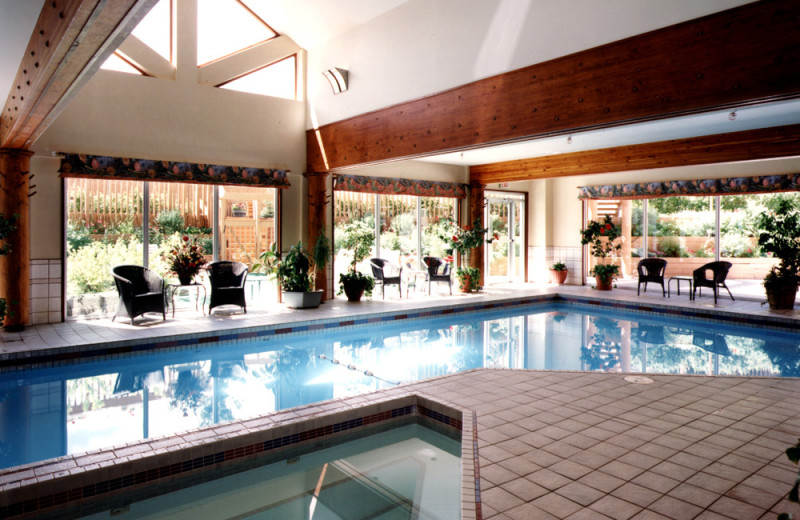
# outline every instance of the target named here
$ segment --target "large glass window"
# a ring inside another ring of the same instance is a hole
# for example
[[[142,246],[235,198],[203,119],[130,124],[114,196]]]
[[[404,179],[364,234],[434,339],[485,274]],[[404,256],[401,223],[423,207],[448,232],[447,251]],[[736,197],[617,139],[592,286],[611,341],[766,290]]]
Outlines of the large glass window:
[[[623,200],[589,201],[587,206],[589,219],[601,219],[606,213],[621,224],[627,246],[622,248],[618,260],[626,277],[636,279],[636,264],[643,256],[664,258],[668,261],[667,276],[691,276],[693,271],[704,264],[718,260],[731,262],[732,266],[726,281],[729,286],[734,285],[739,294],[757,297],[763,295],[761,281],[776,261],[765,254],[758,245],[758,230],[754,227],[757,215],[772,208],[781,197],[800,201],[800,193],[777,193],[772,194],[751,194],[697,197],[668,197],[627,201]],[[595,260],[590,257],[590,268]],[[625,224],[629,217],[629,229]]]
[[[70,178],[66,180],[67,202],[67,318],[107,314],[116,312],[116,290],[110,273],[113,266],[124,264],[145,265],[169,281],[176,281],[165,258],[170,248],[186,238],[193,241],[203,249],[207,262],[215,259],[241,261],[250,267],[258,261],[259,255],[277,240],[277,188],[235,187],[180,183],[99,180]],[[248,297],[250,301],[266,303],[278,299],[275,283],[262,275],[252,274],[248,276]],[[214,251],[214,194],[216,190],[219,201],[217,228],[220,238],[220,250]]]
[[[420,197],[409,195],[381,195],[343,191],[334,191],[334,280],[348,269],[352,260],[351,252],[341,248],[342,239],[355,225],[375,230],[376,241],[370,256],[383,258],[406,269],[417,270],[421,268],[421,257],[426,256],[447,257],[446,244],[441,238],[441,222],[445,219],[456,220],[457,200],[453,198],[437,197]],[[371,272],[367,260],[356,268],[367,275]],[[380,215],[377,223],[374,215]]]

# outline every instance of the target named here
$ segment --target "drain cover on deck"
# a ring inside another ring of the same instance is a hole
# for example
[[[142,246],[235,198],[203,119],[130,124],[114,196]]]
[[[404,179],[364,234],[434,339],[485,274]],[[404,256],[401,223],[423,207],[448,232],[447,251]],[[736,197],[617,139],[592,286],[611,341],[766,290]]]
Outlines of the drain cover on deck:
[[[624,378],[625,381],[636,384],[651,384],[655,381],[647,377],[631,375]]]

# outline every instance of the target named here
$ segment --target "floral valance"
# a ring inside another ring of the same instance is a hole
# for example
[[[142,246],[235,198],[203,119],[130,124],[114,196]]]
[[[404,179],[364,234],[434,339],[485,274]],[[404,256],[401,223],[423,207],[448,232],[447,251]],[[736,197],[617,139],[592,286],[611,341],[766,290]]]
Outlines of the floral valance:
[[[696,196],[750,194],[790,191],[800,191],[800,173],[778,175],[689,180],[623,184],[615,185],[586,186],[580,187],[579,199],[601,199],[605,198],[620,199],[650,198],[676,196]]]
[[[467,185],[458,183],[412,180],[408,179],[373,177],[340,174],[334,177],[334,189],[348,191],[374,193],[390,195],[398,194],[403,195],[411,195],[437,197],[465,198],[467,194]]]
[[[218,184],[223,185],[240,185],[264,187],[285,188],[290,187],[286,170],[243,167],[222,166],[196,163],[163,161],[129,158],[123,158],[78,154],[64,154],[59,171],[62,177],[77,177],[101,179],[137,180]]]

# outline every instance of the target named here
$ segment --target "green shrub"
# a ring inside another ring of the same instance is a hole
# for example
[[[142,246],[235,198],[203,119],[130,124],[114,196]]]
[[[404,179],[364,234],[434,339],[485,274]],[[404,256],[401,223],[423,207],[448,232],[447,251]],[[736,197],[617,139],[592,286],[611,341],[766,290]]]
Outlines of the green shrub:
[[[678,238],[672,237],[664,237],[660,239],[658,248],[661,253],[660,256],[669,257],[687,257],[688,255],[682,247]]]
[[[72,223],[68,223],[67,230],[67,238],[68,251],[72,251],[89,245],[92,241],[87,228],[83,227],[75,227]]]
[[[203,250],[205,255],[213,255],[213,237],[197,237],[197,243]]]
[[[185,221],[183,216],[178,210],[167,210],[159,213],[156,218],[156,225],[159,231],[162,235],[169,236],[175,233],[183,233],[185,226]]]
[[[116,265],[127,264],[142,264],[142,243],[137,240],[120,240],[115,243],[108,243],[95,241],[84,247],[70,251],[68,255],[68,279],[69,293],[75,295],[79,294],[98,293],[113,290],[114,284],[111,274],[111,268]]]

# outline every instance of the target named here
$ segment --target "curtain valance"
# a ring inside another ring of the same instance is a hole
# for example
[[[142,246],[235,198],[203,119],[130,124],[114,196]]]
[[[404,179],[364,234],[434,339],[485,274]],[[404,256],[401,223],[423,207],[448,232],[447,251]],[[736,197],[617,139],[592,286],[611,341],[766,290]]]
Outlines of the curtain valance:
[[[584,186],[580,187],[579,199],[627,199],[650,198],[677,196],[701,196],[751,194],[793,191],[800,191],[800,173],[776,175],[671,181],[591,186]]]
[[[100,179],[142,180],[166,182],[206,183],[224,185],[241,185],[259,187],[288,188],[290,186],[286,170],[243,167],[222,166],[196,163],[163,161],[129,158],[124,158],[79,154],[64,154],[59,171],[62,177],[76,177]]]
[[[410,195],[438,197],[467,198],[467,185],[458,183],[412,180],[408,179],[373,177],[339,174],[334,177],[334,190],[373,193],[392,195]]]

